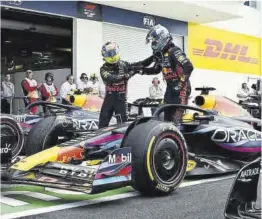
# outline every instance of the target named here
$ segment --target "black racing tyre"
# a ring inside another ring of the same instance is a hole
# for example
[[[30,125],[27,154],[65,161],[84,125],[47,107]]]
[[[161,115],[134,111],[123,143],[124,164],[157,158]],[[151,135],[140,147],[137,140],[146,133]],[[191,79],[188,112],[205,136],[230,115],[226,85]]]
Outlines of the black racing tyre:
[[[126,140],[128,135],[133,128],[139,124],[144,123],[149,121],[152,117],[143,117],[135,120],[130,124],[125,132],[125,134],[122,140],[121,145],[120,147],[124,147],[125,143]]]
[[[185,177],[188,157],[187,152],[187,146],[184,138],[181,132],[172,124],[154,120],[150,120],[148,122],[137,125],[130,131],[124,144],[124,147],[132,147],[132,178],[133,188],[145,195],[153,196],[160,195],[167,195],[177,188]]]
[[[53,146],[57,143],[59,134],[63,131],[56,125],[56,116],[52,116],[44,119],[35,124],[28,134],[27,141],[25,145],[25,152],[27,156],[29,156],[37,153]]]
[[[14,158],[18,156],[23,148],[24,144],[24,136],[23,131],[21,127],[18,122],[14,119],[8,116],[1,116],[0,119],[1,134],[1,138],[4,136],[14,136],[14,140],[11,146],[12,156],[12,158]]]

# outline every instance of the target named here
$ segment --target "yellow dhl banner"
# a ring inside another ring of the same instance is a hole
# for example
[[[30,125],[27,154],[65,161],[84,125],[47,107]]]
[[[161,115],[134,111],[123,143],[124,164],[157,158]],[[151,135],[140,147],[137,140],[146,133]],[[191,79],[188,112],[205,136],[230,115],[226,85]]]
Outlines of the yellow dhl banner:
[[[254,37],[240,34],[218,29],[208,27],[197,24],[189,23],[188,34],[188,50],[189,56],[195,68],[199,68],[232,72],[243,73],[248,73],[257,75],[261,75],[261,39]]]

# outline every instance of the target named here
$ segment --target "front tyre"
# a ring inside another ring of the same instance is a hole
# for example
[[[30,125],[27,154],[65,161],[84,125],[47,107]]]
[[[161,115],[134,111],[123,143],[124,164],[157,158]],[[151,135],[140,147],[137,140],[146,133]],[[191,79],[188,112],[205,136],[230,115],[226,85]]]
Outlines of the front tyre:
[[[144,195],[156,196],[154,195],[167,195],[177,188],[185,177],[188,157],[187,156],[187,148],[185,140],[180,131],[171,123],[166,123],[164,122],[151,120],[151,121],[137,125],[131,130],[126,139],[124,147],[132,147],[132,177],[133,187]]]

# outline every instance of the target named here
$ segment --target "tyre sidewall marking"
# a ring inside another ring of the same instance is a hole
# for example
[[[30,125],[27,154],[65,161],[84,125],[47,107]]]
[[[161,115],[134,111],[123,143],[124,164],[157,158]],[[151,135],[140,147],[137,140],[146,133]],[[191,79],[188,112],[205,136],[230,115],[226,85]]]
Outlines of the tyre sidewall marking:
[[[149,176],[149,179],[150,177],[151,181],[154,181],[153,172],[152,174],[151,165],[151,161],[150,163],[151,159],[150,158],[152,147],[154,143],[156,137],[154,136],[153,136],[150,141],[147,152],[147,168]]]

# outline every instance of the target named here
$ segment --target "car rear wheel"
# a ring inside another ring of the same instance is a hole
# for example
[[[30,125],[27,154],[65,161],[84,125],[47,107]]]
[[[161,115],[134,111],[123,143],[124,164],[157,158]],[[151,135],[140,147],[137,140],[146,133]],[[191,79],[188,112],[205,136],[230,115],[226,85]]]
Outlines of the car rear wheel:
[[[133,187],[137,190],[146,195],[165,195],[170,193],[177,188],[185,177],[188,159],[186,142],[180,131],[172,124],[153,120],[148,121],[150,122],[143,123],[136,126],[129,132],[123,146],[132,148],[132,177]]]

